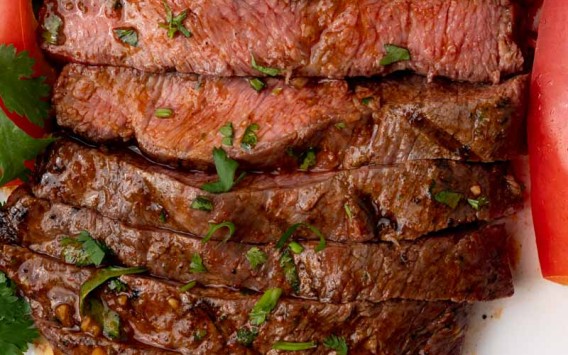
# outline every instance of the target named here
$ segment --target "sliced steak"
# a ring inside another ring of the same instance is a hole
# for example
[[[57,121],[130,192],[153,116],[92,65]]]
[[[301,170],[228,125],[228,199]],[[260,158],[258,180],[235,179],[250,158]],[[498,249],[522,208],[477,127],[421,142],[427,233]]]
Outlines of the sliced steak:
[[[263,324],[258,327],[258,335],[251,345],[251,350],[260,353],[275,353],[270,346],[280,340],[295,342],[317,341],[320,345],[310,353],[326,353],[330,350],[321,345],[323,339],[332,334],[345,337],[351,353],[362,354],[458,354],[463,340],[467,306],[452,302],[389,301],[378,304],[360,302],[337,305],[281,297],[276,306]],[[123,276],[119,278],[126,286],[127,302],[121,302],[119,295],[104,286],[91,296],[98,297],[120,316],[124,334],[142,343],[187,354],[222,353],[241,354],[248,350],[237,342],[237,332],[250,326],[248,319],[252,308],[259,299],[258,295],[245,295],[225,289],[196,287],[187,292],[181,292],[176,285],[138,276]],[[39,311],[40,318],[46,320],[53,318],[55,305],[67,304],[74,308],[75,323],[79,323],[77,306],[80,285],[94,275],[95,269],[81,268],[63,264],[18,247],[4,245],[0,257],[0,269],[4,270]]]
[[[519,76],[495,86],[438,81],[428,84],[423,78],[408,76],[376,83],[361,82],[351,91],[345,81],[308,82],[296,87],[286,85],[283,80],[266,79],[266,89],[258,94],[243,78],[200,78],[172,73],[157,75],[122,68],[69,65],[63,71],[56,86],[53,100],[60,125],[93,142],[136,141],[141,150],[153,159],[176,166],[204,169],[212,167],[212,147],[222,146],[221,128],[230,121],[235,129],[233,146],[223,146],[243,167],[267,170],[275,168],[298,168],[297,158],[290,156],[290,152],[301,152],[311,147],[317,150],[317,163],[312,170],[350,169],[366,165],[389,164],[412,160],[440,158],[475,161],[491,161],[506,160],[523,152],[527,75]],[[257,145],[251,150],[241,148],[241,139],[250,124],[258,124]],[[154,114],[159,107],[173,110],[170,118],[159,118]]]
[[[253,69],[251,55],[262,66],[279,69],[281,75],[314,76],[338,78],[349,76],[370,76],[407,68],[428,76],[446,76],[457,80],[498,82],[501,76],[519,72],[523,66],[523,56],[515,40],[517,24],[515,2],[506,0],[454,1],[438,0],[374,1],[332,0],[266,1],[255,2],[220,0],[168,1],[175,15],[188,10],[183,25],[192,35],[188,39],[180,33],[168,39],[168,30],[158,26],[166,21],[166,10],[161,0],[152,0],[141,3],[134,1],[78,1],[48,0],[42,18],[42,27],[49,32],[43,48],[54,55],[83,63],[134,67],[147,71],[175,70],[179,72],[223,76],[256,76],[264,74]],[[381,64],[387,43],[408,49],[412,59],[385,66]],[[130,37],[121,40],[121,34]]]
[[[206,174],[177,172],[152,164],[133,154],[122,152],[112,153],[62,140],[50,150],[37,168],[36,181],[31,188],[37,197],[76,206],[91,208],[110,218],[121,220],[138,227],[158,227],[205,236],[210,227],[209,223],[233,222],[237,229],[231,240],[255,243],[275,242],[294,223],[308,223],[318,228],[330,241],[355,242],[381,239],[390,240],[413,239],[430,232],[465,223],[492,220],[511,213],[522,204],[522,193],[519,185],[509,173],[507,164],[468,164],[449,161],[414,161],[399,165],[368,168],[339,172],[282,175],[250,174],[228,193],[213,195],[200,189],[203,183],[217,178]],[[210,212],[191,208],[192,203],[198,197],[207,197],[212,203]],[[467,199],[487,199],[488,205],[480,204],[477,210],[468,203]],[[448,192],[459,200],[455,206],[442,203]],[[314,239],[318,237],[300,228],[296,237]]]
[[[1,235],[0,240],[14,241],[37,252],[64,259],[69,247],[62,244],[62,238],[88,231],[92,237],[108,246],[120,264],[128,266],[144,266],[154,275],[185,283],[195,280],[204,285],[220,286],[261,291],[276,287],[302,298],[337,303],[356,301],[378,302],[390,299],[473,301],[489,300],[513,295],[513,287],[507,252],[507,238],[504,226],[500,225],[483,227],[475,231],[446,233],[436,237],[424,238],[414,242],[403,242],[397,247],[391,243],[355,244],[343,244],[328,242],[324,250],[316,253],[317,242],[303,242],[304,251],[298,254],[277,250],[274,245],[254,246],[267,257],[263,265],[255,267],[248,261],[247,254],[253,246],[234,242],[210,241],[204,245],[201,240],[163,230],[136,229],[101,216],[89,209],[80,209],[31,197],[21,190],[15,194],[22,196],[1,213],[0,224],[10,224],[17,234],[13,236]],[[200,255],[207,273],[191,273],[191,261],[194,254]],[[284,269],[281,263],[282,257],[291,257],[290,261]]]
[[[136,355],[140,354],[149,355],[172,355],[178,353],[147,346],[136,342],[126,343],[114,342],[102,337],[94,337],[89,334],[81,332],[75,329],[66,328],[57,322],[38,319],[34,323],[42,335],[52,346],[56,354],[80,355],[91,354],[97,354],[96,349],[103,350],[106,355]]]

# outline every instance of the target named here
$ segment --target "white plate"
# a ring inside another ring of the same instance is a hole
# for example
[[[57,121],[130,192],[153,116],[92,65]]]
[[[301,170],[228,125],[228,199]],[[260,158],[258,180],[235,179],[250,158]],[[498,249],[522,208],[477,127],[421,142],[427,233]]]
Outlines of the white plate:
[[[526,209],[507,221],[509,232],[516,241],[520,249],[519,263],[514,270],[515,292],[513,297],[495,301],[476,304],[471,315],[465,344],[464,355],[505,355],[509,354],[522,355],[559,355],[568,354],[568,288],[550,282],[543,279],[540,272],[530,209],[528,200]],[[42,345],[38,350],[29,352],[29,354],[49,354]],[[528,188],[528,173],[521,178]],[[4,193],[0,189],[0,200]]]

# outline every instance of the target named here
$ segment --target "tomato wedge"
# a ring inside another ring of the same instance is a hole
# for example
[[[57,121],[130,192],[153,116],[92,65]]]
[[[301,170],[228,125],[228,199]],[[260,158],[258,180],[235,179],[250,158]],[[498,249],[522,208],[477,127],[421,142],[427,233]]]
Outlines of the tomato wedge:
[[[534,62],[531,86],[531,99],[528,124],[532,210],[542,274],[546,279],[568,285],[568,3],[564,0],[545,0],[542,9]]]

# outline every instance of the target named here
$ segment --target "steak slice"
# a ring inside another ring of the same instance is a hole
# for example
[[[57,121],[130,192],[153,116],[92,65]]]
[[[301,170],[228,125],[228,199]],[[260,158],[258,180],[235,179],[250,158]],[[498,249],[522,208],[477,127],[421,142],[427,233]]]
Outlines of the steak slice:
[[[51,345],[57,354],[67,354],[78,355],[93,354],[96,348],[103,349],[107,355],[135,355],[139,354],[150,355],[167,355],[178,354],[174,352],[142,345],[136,342],[130,343],[124,343],[114,342],[102,337],[94,337],[89,334],[63,327],[60,323],[41,319],[35,319],[35,325],[43,336]]]
[[[381,239],[388,240],[415,239],[427,233],[470,222],[493,220],[513,212],[522,205],[521,187],[508,172],[508,164],[468,164],[449,161],[412,161],[400,165],[369,168],[338,172],[280,175],[250,174],[229,192],[215,195],[201,190],[202,183],[216,178],[206,174],[177,172],[149,163],[138,156],[125,152],[114,153],[84,146],[62,139],[47,153],[37,169],[36,180],[32,187],[34,196],[75,206],[91,208],[108,217],[120,220],[137,227],[157,227],[204,236],[212,223],[231,221],[237,229],[231,240],[255,243],[275,242],[294,223],[308,223],[318,228],[329,241],[357,242]],[[190,206],[197,197],[207,197],[212,203],[211,212],[194,209]],[[456,206],[444,204],[444,197],[449,193],[460,198]],[[469,204],[466,198],[479,200],[485,198],[489,201],[487,205],[480,204],[477,210]],[[318,237],[301,228],[295,236],[306,239]],[[223,238],[215,233],[214,238]]]
[[[457,303],[395,300],[376,304],[357,302],[338,305],[281,297],[273,311],[269,314],[266,322],[258,327],[258,335],[251,345],[253,352],[268,353],[275,342],[281,340],[296,342],[317,341],[320,345],[323,339],[332,334],[344,337],[352,354],[414,354],[421,353],[444,354],[459,353],[462,344],[468,306]],[[239,354],[247,351],[237,340],[237,331],[249,328],[249,314],[260,296],[246,295],[225,289],[196,287],[187,292],[181,292],[176,285],[140,276],[123,276],[119,279],[126,285],[128,300],[121,304],[119,295],[104,286],[91,296],[98,297],[120,316],[125,336],[145,344],[186,354],[223,353]],[[40,318],[46,320],[54,317],[53,305],[67,304],[75,308],[75,322],[79,323],[77,306],[80,286],[94,274],[96,269],[78,267],[63,264],[18,247],[4,245],[0,257],[0,266],[39,310]],[[325,353],[330,350],[321,346],[308,353]]]
[[[335,303],[358,301],[378,302],[390,299],[437,300],[451,300],[456,302],[489,300],[513,295],[513,287],[507,252],[507,236],[503,225],[487,226],[474,231],[446,233],[436,237],[422,238],[414,242],[401,242],[398,247],[390,243],[357,244],[344,244],[329,242],[324,250],[316,253],[317,242],[303,242],[304,251],[299,254],[285,252],[293,264],[284,270],[281,264],[283,252],[276,249],[274,245],[254,246],[266,254],[266,261],[261,267],[253,267],[247,259],[247,254],[253,246],[230,241],[226,242],[210,241],[205,244],[198,239],[162,230],[136,229],[99,215],[89,209],[80,209],[31,197],[23,190],[18,190],[17,201],[8,206],[6,211],[1,211],[0,225],[8,223],[15,234],[0,237],[31,249],[36,252],[65,260],[64,256],[69,247],[62,244],[62,238],[86,231],[93,237],[108,246],[120,264],[128,266],[142,266],[157,276],[184,283],[195,280],[201,284],[262,291],[275,287],[282,288],[285,292],[303,298]],[[192,274],[190,263],[194,254],[200,255],[208,272]],[[289,268],[298,276],[287,277]]]
[[[329,0],[269,1],[256,2],[220,0],[182,0],[168,3],[176,15],[187,9],[187,18],[182,23],[192,34],[191,39],[178,34],[168,39],[168,30],[158,26],[166,21],[166,9],[160,0],[152,0],[141,3],[134,1],[76,1],[48,0],[41,21],[48,38],[42,47],[52,54],[73,61],[99,65],[128,66],[147,71],[175,71],[219,76],[258,76],[264,74],[253,69],[251,55],[262,66],[279,69],[281,75],[311,76],[338,78],[349,76],[369,76],[407,69],[429,76],[443,76],[462,81],[491,81],[496,84],[502,76],[521,71],[523,67],[523,55],[514,39],[518,24],[514,2],[505,0],[480,0],[473,3],[469,0],[410,0],[402,1],[382,0],[371,2],[349,0],[333,1]],[[379,63],[386,53],[384,45],[394,45],[409,49],[411,59],[386,66]],[[129,39],[119,39],[120,31],[131,31]]]
[[[379,82],[360,81],[351,91],[346,81],[328,81],[301,83],[298,87],[287,86],[283,80],[266,79],[266,89],[258,94],[243,78],[199,78],[173,73],[157,75],[122,68],[67,65],[58,79],[53,99],[59,125],[93,142],[136,141],[141,150],[153,159],[165,163],[204,170],[212,166],[212,148],[223,144],[219,129],[229,122],[233,124],[235,136],[233,146],[223,146],[232,157],[248,168],[268,170],[275,168],[298,168],[297,158],[291,157],[289,153],[315,147],[317,151],[317,164],[312,170],[350,169],[366,165],[390,164],[412,160],[437,158],[476,161],[496,161],[509,159],[524,151],[524,118],[528,76],[522,75],[495,86],[438,81],[429,84],[422,78],[410,76]],[[243,149],[240,144],[247,127],[252,124],[258,124],[258,144],[251,150]],[[155,111],[160,108],[171,108],[174,114],[168,119],[155,117]]]

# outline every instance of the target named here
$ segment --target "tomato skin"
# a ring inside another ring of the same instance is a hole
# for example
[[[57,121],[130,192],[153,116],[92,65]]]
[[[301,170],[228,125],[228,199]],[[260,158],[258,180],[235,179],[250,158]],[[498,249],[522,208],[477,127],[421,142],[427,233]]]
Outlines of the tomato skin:
[[[552,281],[568,285],[568,19],[568,5],[565,0],[545,0],[542,10],[531,83],[531,99],[528,123],[529,149],[529,157],[531,173],[531,188],[532,210],[540,262],[543,276]]]

